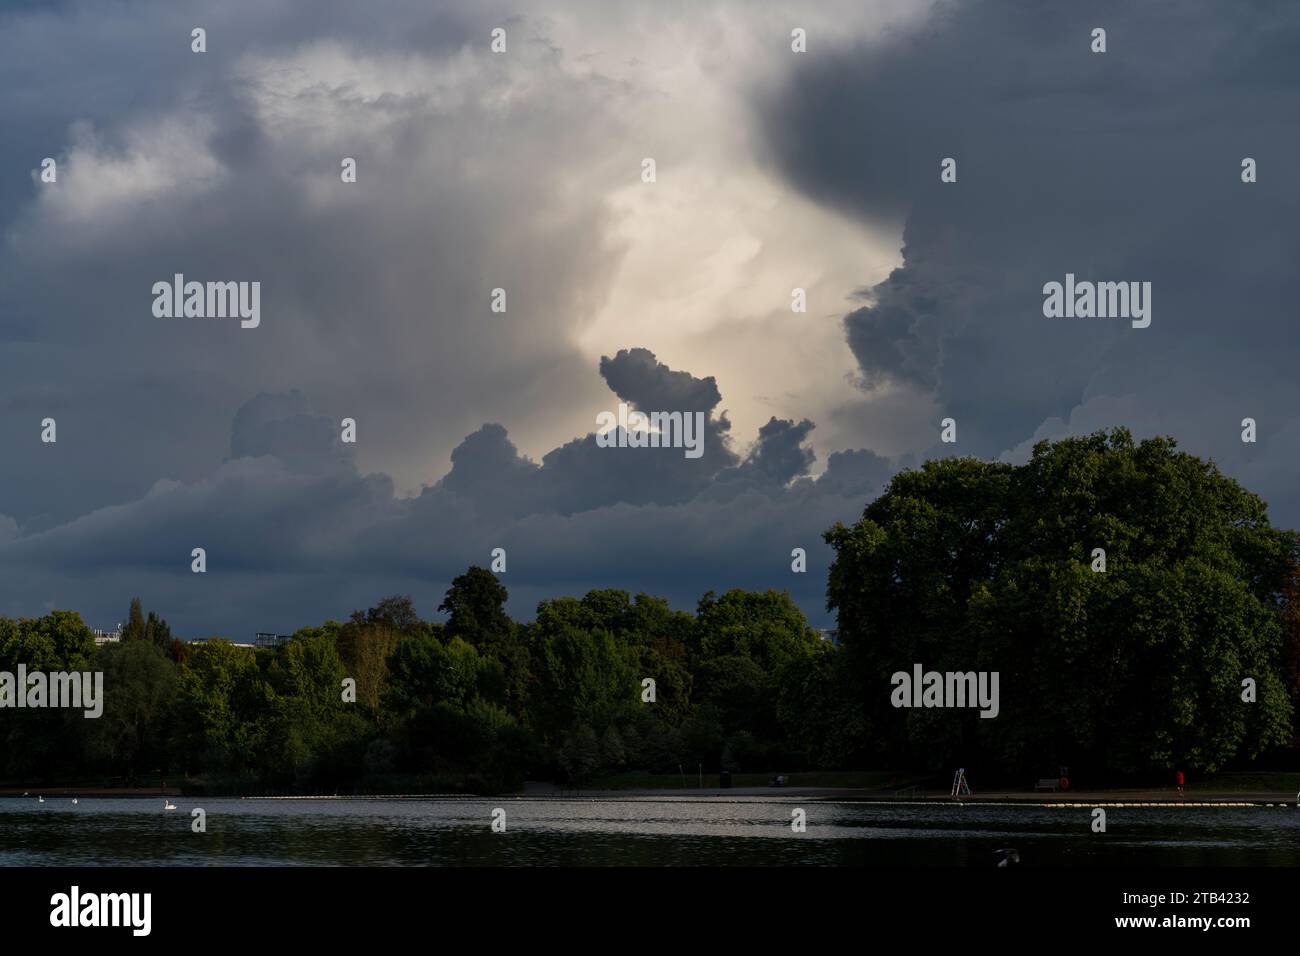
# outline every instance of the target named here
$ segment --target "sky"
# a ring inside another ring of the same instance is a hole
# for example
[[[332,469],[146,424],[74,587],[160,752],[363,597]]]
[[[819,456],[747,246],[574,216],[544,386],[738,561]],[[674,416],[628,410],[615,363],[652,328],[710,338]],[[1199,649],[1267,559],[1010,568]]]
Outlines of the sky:
[[[1139,437],[1170,435],[1264,497],[1276,524],[1300,528],[1300,421],[1295,412],[1300,117],[1300,8],[1288,3],[841,2],[337,2],[158,2],[8,4],[0,14],[0,615],[32,616],[71,607],[93,627],[114,627],[136,594],[185,637],[292,631],[404,593],[430,618],[454,576],[505,548],[511,613],[528,620],[541,599],[611,586],[658,595],[687,610],[708,590],[787,588],[816,626],[835,626],[825,607],[826,528],[856,519],[897,470],[953,453],[1022,463],[1035,443],[1124,424]],[[597,447],[596,416],[619,406],[705,414],[705,452]],[[1151,323],[1043,316],[1043,283],[1079,280],[1151,282]],[[154,316],[152,286],[177,274],[200,281],[259,281],[261,321]],[[807,573],[791,571],[791,549],[807,549]],[[1257,420],[1257,442],[1241,442],[1242,418]],[[951,417],[958,441],[940,442],[940,420]],[[342,419],[356,420],[356,443],[340,441]],[[191,572],[193,548],[206,550],[207,572]],[[956,182],[941,181],[941,160],[956,159]],[[1256,160],[1257,182],[1242,182],[1243,158]],[[191,50],[193,28],[206,30],[206,53]],[[341,181],[343,158],[356,160],[356,182]],[[791,311],[793,289],[805,289],[806,312]],[[57,441],[42,442],[43,419],[55,419]],[[41,180],[45,157],[56,160],[56,182]]]

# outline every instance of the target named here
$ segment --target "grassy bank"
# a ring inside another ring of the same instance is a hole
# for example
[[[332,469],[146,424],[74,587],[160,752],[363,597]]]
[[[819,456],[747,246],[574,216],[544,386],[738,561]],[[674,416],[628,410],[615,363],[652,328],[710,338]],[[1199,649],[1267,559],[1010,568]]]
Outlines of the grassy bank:
[[[1242,772],[1222,774],[1200,780],[1189,780],[1185,788],[1189,792],[1207,790],[1237,792],[1268,792],[1275,791],[1292,794],[1300,792],[1300,772]]]
[[[902,771],[810,771],[786,775],[786,787],[821,788],[846,788],[866,790],[892,791],[917,786],[930,792],[946,791],[946,780]],[[1188,793],[1209,791],[1233,793],[1255,793],[1272,792],[1294,794],[1300,791],[1300,772],[1243,772],[1221,774],[1201,779],[1190,779],[1185,788]],[[701,781],[700,773],[672,774],[653,774],[637,770],[585,780],[582,789],[601,790],[689,790],[719,787],[717,773],[705,773]],[[736,788],[766,787],[771,785],[773,773],[734,773],[731,785]],[[1089,787],[1084,781],[1078,783],[1090,792],[1151,788],[1151,784],[1136,783],[1104,788]],[[999,790],[1014,789],[1007,787],[994,787]],[[1022,788],[1032,792],[1032,785]]]
[[[911,774],[883,771],[810,771],[785,775],[787,787],[812,787],[874,789],[900,789],[921,781],[921,777]],[[700,773],[672,774],[654,774],[636,771],[594,778],[584,782],[583,789],[619,790],[659,789],[663,790],[713,788],[719,785],[718,773],[705,773],[701,779]],[[774,773],[734,773],[731,778],[732,786],[738,788],[771,786]]]

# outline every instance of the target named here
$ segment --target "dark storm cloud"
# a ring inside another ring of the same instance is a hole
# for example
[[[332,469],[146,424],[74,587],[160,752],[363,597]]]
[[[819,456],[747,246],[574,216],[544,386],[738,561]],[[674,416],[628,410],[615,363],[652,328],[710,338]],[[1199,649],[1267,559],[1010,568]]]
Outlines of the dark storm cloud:
[[[1294,442],[1295,303],[1300,300],[1300,192],[1293,166],[1300,149],[1300,6],[1263,2],[1228,9],[1216,3],[1073,5],[976,1],[937,4],[924,24],[890,44],[804,58],[792,79],[762,107],[772,161],[806,194],[877,223],[905,217],[903,266],[869,292],[868,303],[845,316],[845,331],[867,395],[885,383],[933,397],[938,408],[929,453],[1025,455],[1030,440],[1125,423],[1141,434],[1170,433],[1195,453],[1212,456],[1270,498],[1283,521],[1300,523],[1300,450]],[[1151,281],[1154,319],[1146,330],[1120,320],[1048,319],[1042,315],[1043,283],[1063,280],[1068,271],[1080,279]],[[1257,446],[1242,446],[1239,421],[1251,415],[1271,429]],[[958,445],[937,445],[939,415],[958,420]],[[1239,179],[1244,156],[1259,161],[1259,182],[1248,186]],[[1107,29],[1107,53],[1090,52],[1092,28]],[[940,182],[940,161],[957,159],[957,183]]]
[[[340,467],[352,467],[352,445],[343,443],[340,428],[324,417],[314,414],[306,397],[296,390],[286,394],[260,394],[239,409],[235,416],[231,430],[231,458],[257,457],[267,455],[278,457],[285,466],[295,471],[314,473]]]
[[[802,446],[815,426],[807,419],[797,423],[772,417],[760,430],[754,446],[746,457],[741,469],[744,473],[755,473],[779,485],[784,485],[808,473],[816,458],[811,450]]]
[[[614,394],[643,413],[662,412],[702,413],[704,417],[703,453],[697,458],[687,458],[682,451],[650,448],[599,448],[594,431],[545,454],[536,481],[537,495],[533,510],[556,510],[567,514],[602,505],[626,504],[669,504],[687,501],[705,489],[721,472],[734,466],[738,458],[730,446],[730,424],[724,414],[714,414],[722,399],[713,377],[697,378],[684,371],[670,369],[645,348],[636,348],[601,358],[599,371]],[[616,415],[613,402],[604,410]]]
[[[453,468],[437,486],[475,503],[482,514],[502,512],[516,517],[541,512],[568,514],[617,503],[642,504],[684,502],[700,492],[722,470],[732,466],[737,458],[728,446],[727,420],[707,416],[722,401],[713,378],[699,379],[663,365],[647,349],[632,349],[602,359],[599,371],[619,397],[645,411],[700,412],[706,414],[703,452],[697,460],[656,448],[601,448],[593,431],[547,453],[539,466],[520,454],[502,426],[490,423],[469,436],[451,454]]]
[[[509,64],[491,60],[488,32],[509,14],[490,4],[393,3],[382,16],[353,3],[78,5],[0,15],[0,167],[0,404],[1,510],[30,532],[51,528],[98,508],[142,495],[160,477],[199,481],[227,454],[233,413],[254,394],[299,388],[333,421],[357,418],[366,458],[409,489],[440,474],[457,439],[484,421],[512,417],[530,426],[547,414],[535,394],[569,406],[596,393],[587,363],[569,343],[576,296],[599,296],[613,254],[600,240],[607,213],[599,189],[576,193],[566,186],[566,157],[595,143],[592,116],[610,112],[618,91],[572,78],[545,43],[542,25],[517,30]],[[255,332],[205,320],[160,320],[150,315],[151,285],[178,272],[196,280],[260,280],[264,321]],[[509,287],[512,312],[488,322],[490,290]],[[338,166],[343,155],[358,158],[359,182],[341,188]],[[33,442],[46,415],[59,420],[59,444]],[[35,172],[46,155],[59,161],[58,184],[41,184]],[[208,53],[190,53],[190,28],[208,29]]]
[[[674,371],[657,361],[653,353],[643,347],[620,351],[615,357],[602,357],[599,371],[613,392],[624,400],[645,411],[667,409],[712,412],[722,399],[713,376],[699,380],[685,371]]]
[[[897,469],[891,461],[866,449],[835,452],[829,456],[827,469],[818,482],[824,491],[836,491],[849,496],[864,496],[869,499],[879,494]]]
[[[453,468],[427,495],[446,490],[473,504],[481,515],[506,514],[516,517],[542,513],[569,515],[615,505],[668,505],[688,502],[705,492],[733,497],[745,489],[736,482],[770,484],[779,489],[809,471],[814,461],[813,451],[802,446],[814,426],[809,420],[797,423],[771,418],[743,459],[732,450],[728,421],[711,415],[722,400],[713,377],[698,378],[660,363],[651,351],[637,347],[600,360],[600,372],[617,396],[644,411],[704,412],[706,429],[703,453],[695,460],[665,449],[599,447],[594,431],[547,452],[539,466],[520,454],[502,426],[490,423],[469,436],[452,453]]]
[[[573,345],[616,260],[607,196],[624,181],[598,164],[572,173],[572,157],[601,154],[636,129],[618,83],[581,80],[536,22],[511,34],[519,59],[493,61],[482,50],[488,29],[506,14],[482,3],[390,6],[377,18],[363,4],[69,5],[5,18],[0,26],[0,614],[72,606],[99,627],[118,619],[133,593],[187,636],[283,631],[408,592],[430,615],[454,575],[507,549],[511,611],[528,618],[537,599],[613,585],[662,595],[687,608],[707,589],[786,587],[819,625],[828,553],[820,534],[835,521],[852,521],[899,464],[864,448],[833,453],[815,480],[812,423],[792,409],[752,434],[733,435],[715,369],[669,367],[635,347],[600,360],[599,376]],[[905,223],[901,267],[854,302],[844,325],[863,388],[862,406],[838,408],[824,427],[912,448],[915,462],[939,432],[913,442],[893,442],[909,404],[958,418],[959,444],[929,451],[1022,456],[1035,438],[1129,423],[1136,431],[1174,434],[1276,503],[1283,520],[1300,523],[1300,420],[1294,414],[1300,11],[1284,5],[1103,5],[1085,10],[1038,3],[939,4],[914,31],[856,51],[843,39],[794,59],[798,73],[759,104],[772,163],[802,192],[875,223]],[[254,333],[209,320],[161,321],[149,315],[149,287],[176,273],[263,282],[263,325]],[[1153,282],[1153,323],[1147,330],[1126,323],[1042,317],[1042,284],[1069,273]],[[707,415],[705,454],[688,460],[679,449],[600,448],[590,429],[622,400],[643,411],[698,411]],[[61,159],[58,191],[35,184],[29,173],[49,154]],[[189,27],[206,19],[211,53],[198,62],[188,50]],[[340,192],[338,159],[358,155],[360,180]],[[1244,155],[1260,160],[1260,183],[1245,186],[1238,171]],[[1260,444],[1238,440],[1240,418],[1260,419]],[[488,313],[489,290],[509,288],[510,312]],[[38,442],[40,418],[59,418],[59,443]],[[1104,25],[1110,53],[1088,52],[1089,30]],[[339,442],[339,420],[357,419],[358,446]],[[958,183],[939,183],[939,160],[958,159]],[[190,550],[208,550],[208,574],[190,573]],[[792,574],[790,551],[808,549],[807,574]]]
[[[453,576],[507,548],[513,612],[528,617],[537,599],[609,585],[661,594],[687,608],[707,589],[788,587],[811,614],[823,620],[824,527],[860,512],[866,484],[811,481],[810,423],[772,419],[750,449],[736,448],[717,381],[663,365],[646,349],[622,350],[599,364],[608,392],[571,343],[608,283],[618,244],[610,241],[608,196],[628,175],[610,162],[572,171],[571,159],[600,155],[635,126],[626,86],[569,65],[539,19],[521,20],[488,3],[393,3],[379,16],[363,4],[76,4],[0,14],[0,166],[0,383],[0,614],[35,615],[54,607],[78,608],[94,626],[111,626],[137,593],[185,636],[290,629],[404,592],[430,614]],[[679,449],[599,448],[592,430],[530,461],[515,443],[551,427],[555,409],[614,410],[621,399],[642,410],[705,413],[705,454],[688,460]],[[261,281],[263,324],[253,333],[219,320],[154,318],[151,286],[180,272],[193,281]],[[487,54],[490,27],[511,24],[511,57]],[[339,159],[357,157],[358,183],[340,189]],[[58,184],[42,184],[36,171],[46,155],[59,162]],[[191,54],[189,32],[197,24],[208,30],[208,53]],[[487,310],[495,286],[509,289],[509,313]],[[808,549],[809,573],[791,574],[790,549]],[[39,442],[39,421],[58,418],[58,443]],[[342,418],[356,419],[357,445],[340,442]],[[206,551],[207,573],[191,573],[192,549]]]
[[[598,448],[592,434],[552,451],[540,466],[519,455],[503,426],[488,424],[469,435],[452,453],[453,467],[443,480],[411,499],[398,496],[388,475],[362,475],[341,449],[333,423],[314,413],[306,396],[293,392],[257,395],[234,415],[230,459],[196,482],[159,481],[140,499],[106,507],[44,532],[7,538],[0,527],[0,566],[10,587],[0,613],[35,613],[49,606],[75,606],[100,623],[120,617],[122,595],[141,592],[186,636],[288,628],[347,612],[392,591],[409,592],[431,613],[451,579],[471,563],[487,565],[493,548],[506,548],[512,612],[527,618],[540,598],[610,586],[660,594],[687,608],[707,589],[786,587],[820,623],[824,572],[830,558],[820,533],[836,521],[852,520],[889,471],[885,462],[868,452],[836,453],[824,480],[807,479],[813,453],[803,446],[813,423],[771,419],[743,459],[735,453],[687,462],[677,449]],[[711,408],[720,402],[710,380],[673,372],[644,350],[635,350],[653,382],[671,382],[676,396],[703,395]],[[790,552],[797,546],[808,551],[809,572],[792,574]],[[206,549],[208,573],[192,574],[189,558],[194,547]],[[705,481],[687,477],[680,462],[701,466]],[[642,397],[668,395],[648,386]]]
[[[451,453],[452,468],[439,483],[439,487],[477,504],[485,510],[504,507],[512,514],[527,514],[532,507],[533,483],[539,469],[537,465],[518,453],[505,428],[498,424],[486,424],[468,436]]]

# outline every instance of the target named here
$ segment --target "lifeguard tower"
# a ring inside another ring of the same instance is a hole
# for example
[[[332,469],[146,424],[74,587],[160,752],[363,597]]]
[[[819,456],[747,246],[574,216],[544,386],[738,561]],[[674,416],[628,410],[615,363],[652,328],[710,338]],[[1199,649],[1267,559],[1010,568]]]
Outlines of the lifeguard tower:
[[[955,772],[952,785],[951,796],[955,800],[963,796],[971,796],[971,791],[966,778],[964,768],[960,768]]]

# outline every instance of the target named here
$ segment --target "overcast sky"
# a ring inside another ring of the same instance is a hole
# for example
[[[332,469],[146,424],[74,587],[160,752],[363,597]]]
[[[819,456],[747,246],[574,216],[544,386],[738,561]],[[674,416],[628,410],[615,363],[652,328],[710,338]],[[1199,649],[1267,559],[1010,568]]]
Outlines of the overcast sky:
[[[113,627],[137,594],[186,637],[294,630],[404,592],[430,617],[453,576],[505,547],[512,613],[529,619],[538,599],[611,586],[663,595],[687,609],[708,589],[788,587],[816,625],[834,626],[824,607],[827,526],[854,519],[896,470],[947,453],[1023,462],[1033,442],[1125,424],[1141,437],[1167,433],[1265,497],[1278,524],[1300,527],[1300,416],[1296,415],[1300,10],[1295,4],[955,2],[390,2],[167,2],[9,4],[0,28],[0,615],[77,608],[92,626]],[[596,416],[623,401],[644,409],[705,412],[706,453],[596,447]],[[1044,318],[1042,285],[1066,277],[1152,283],[1152,322]],[[179,272],[189,279],[261,282],[261,323],[153,316],[152,285]],[[943,417],[957,420],[957,444],[938,443]],[[808,549],[808,573],[791,573],[793,547]],[[190,573],[192,548],[206,548],[208,573]],[[357,444],[339,442],[342,418],[357,420]],[[1257,419],[1258,443],[1242,444],[1240,421]],[[940,182],[942,158],[957,159],[957,182]],[[1258,182],[1241,182],[1242,158],[1257,160]],[[207,30],[207,53],[191,52],[192,28]],[[44,157],[57,160],[57,183],[40,181]],[[357,160],[357,182],[341,182],[342,158]],[[1106,28],[1107,52],[1091,52],[1093,28]],[[45,417],[57,420],[57,443],[40,441]],[[807,312],[791,312],[793,288],[807,290]],[[807,53],[791,51],[792,29],[807,31]],[[496,287],[507,289],[507,312],[491,312]],[[490,50],[495,27],[506,29],[506,53]],[[656,182],[642,182],[643,158],[656,160]]]

